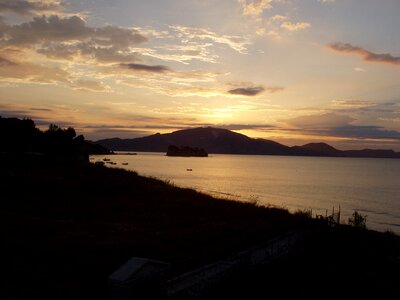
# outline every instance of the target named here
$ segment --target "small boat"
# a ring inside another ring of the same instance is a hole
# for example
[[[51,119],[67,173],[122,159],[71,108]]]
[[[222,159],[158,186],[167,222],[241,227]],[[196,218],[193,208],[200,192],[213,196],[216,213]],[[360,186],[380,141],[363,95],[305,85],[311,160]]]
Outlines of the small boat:
[[[122,163],[122,165],[128,165],[128,163],[124,162],[126,163]]]
[[[190,168],[186,169],[186,171],[193,171],[191,170],[193,169]]]
[[[103,161],[108,162],[111,160],[107,158],[104,158]]]

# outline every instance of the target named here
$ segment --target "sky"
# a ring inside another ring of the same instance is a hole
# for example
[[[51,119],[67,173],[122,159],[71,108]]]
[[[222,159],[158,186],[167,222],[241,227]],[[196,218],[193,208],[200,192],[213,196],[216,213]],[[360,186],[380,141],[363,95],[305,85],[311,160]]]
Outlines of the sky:
[[[52,123],[65,127],[71,126],[90,140],[115,137],[130,138],[194,127],[209,126],[225,128],[256,138],[270,139],[289,145],[300,145],[310,142],[326,142],[340,149],[382,148],[400,150],[400,1],[394,0],[112,0],[0,0],[0,117],[32,118],[40,129]]]

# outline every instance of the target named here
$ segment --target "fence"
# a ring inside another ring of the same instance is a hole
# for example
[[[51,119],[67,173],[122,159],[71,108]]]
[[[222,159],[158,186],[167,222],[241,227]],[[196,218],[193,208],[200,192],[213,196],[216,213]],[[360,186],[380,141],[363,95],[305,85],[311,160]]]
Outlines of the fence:
[[[341,217],[341,208],[339,204],[339,209],[336,213],[334,206],[332,209],[332,214],[330,215],[328,215],[328,210],[326,210],[326,214],[325,217],[322,215],[316,215],[316,219],[325,220],[328,224],[328,225],[332,227],[335,226],[340,225]]]
[[[168,299],[174,300],[183,299],[199,299],[203,297],[206,292],[224,280],[239,273],[250,269],[258,265],[267,263],[282,256],[288,255],[293,248],[301,241],[303,240],[307,232],[306,230],[293,231],[265,243],[249,249],[231,257],[200,268],[171,279],[167,283],[167,291]]]

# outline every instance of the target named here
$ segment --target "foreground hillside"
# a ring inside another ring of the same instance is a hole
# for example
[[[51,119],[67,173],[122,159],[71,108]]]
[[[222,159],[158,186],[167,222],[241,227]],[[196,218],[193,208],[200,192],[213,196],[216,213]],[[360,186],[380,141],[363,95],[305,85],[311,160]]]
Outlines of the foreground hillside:
[[[188,189],[181,189],[155,179],[145,178],[131,172],[88,164],[76,163],[65,164],[61,161],[49,161],[41,157],[19,156],[17,160],[2,156],[2,170],[0,174],[0,188],[2,195],[0,199],[0,234],[2,238],[2,276],[1,287],[2,299],[25,299],[38,297],[42,299],[106,299],[106,278],[119,266],[133,256],[145,257],[173,263],[172,273],[176,274],[230,255],[267,239],[303,225],[306,219],[291,215],[283,209],[260,208],[253,205],[215,199]]]
[[[0,289],[2,299],[107,299],[106,279],[111,273],[132,256],[144,257],[172,263],[171,274],[178,274],[225,257],[291,230],[305,227],[318,229],[319,235],[310,237],[303,250],[293,256],[260,269],[229,282],[211,295],[210,299],[216,295],[228,295],[233,299],[257,299],[257,291],[266,296],[273,294],[281,295],[283,289],[287,295],[308,295],[309,291],[301,286],[312,284],[309,280],[317,280],[321,285],[317,290],[321,292],[333,285],[339,293],[344,293],[344,287],[338,284],[346,283],[346,288],[351,287],[350,279],[354,278],[354,288],[350,292],[357,294],[364,281],[370,290],[392,296],[398,292],[400,244],[399,236],[347,228],[332,232],[323,224],[317,223],[299,214],[293,216],[285,210],[216,199],[189,189],[181,189],[158,180],[139,176],[135,173],[83,163],[64,163],[60,161],[50,161],[41,157],[19,156],[17,160],[2,156],[2,171],[0,175],[0,187],[2,194],[0,201],[0,234],[2,238],[2,277]],[[266,280],[271,283],[269,293],[264,289]],[[298,288],[298,293],[291,289],[285,289],[289,285]]]
[[[317,156],[338,157],[360,157],[383,158],[400,158],[400,153],[392,150],[367,149],[342,151],[324,143],[312,143],[301,146],[296,146],[290,147],[271,140],[250,138],[250,137],[225,129],[208,127],[204,128],[201,127],[175,131],[171,133],[151,135],[139,138],[129,139],[123,139],[115,138],[100,140],[95,142],[109,149],[116,151],[137,151],[166,152],[169,145],[186,146],[205,149],[208,153],[229,154],[267,155]]]

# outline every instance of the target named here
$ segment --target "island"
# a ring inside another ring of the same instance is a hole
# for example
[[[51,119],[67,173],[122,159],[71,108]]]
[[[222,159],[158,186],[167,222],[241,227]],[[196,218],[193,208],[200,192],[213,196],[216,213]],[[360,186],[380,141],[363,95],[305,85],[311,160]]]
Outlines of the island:
[[[166,155],[169,156],[173,156],[192,157],[208,157],[208,155],[207,151],[201,148],[194,147],[184,146],[179,147],[174,145],[169,145],[168,148]]]

